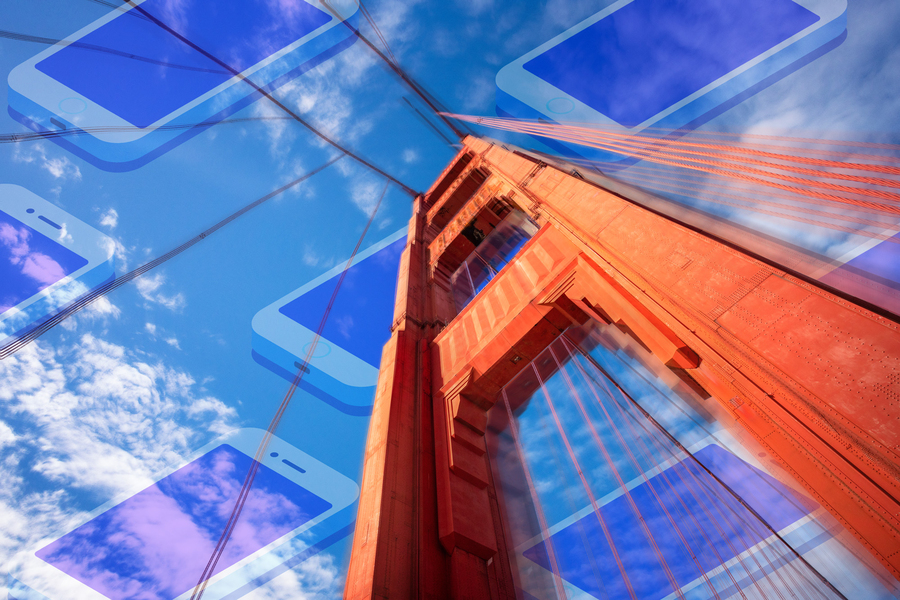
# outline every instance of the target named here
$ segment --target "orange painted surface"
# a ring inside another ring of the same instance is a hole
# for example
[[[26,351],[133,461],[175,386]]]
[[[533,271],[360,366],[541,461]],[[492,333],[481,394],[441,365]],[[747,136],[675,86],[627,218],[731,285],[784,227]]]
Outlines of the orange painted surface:
[[[900,465],[897,442],[900,420],[900,340],[897,323],[858,307],[757,260],[548,166],[517,182],[512,174],[522,172],[522,159],[493,146],[485,154],[485,166],[521,190],[546,218],[583,246],[600,267],[694,350],[708,366],[694,371],[697,382],[707,382],[721,403],[740,397],[746,427],[817,497],[897,576],[900,572],[900,503]],[[708,381],[707,372],[717,373],[720,379]],[[750,424],[749,411],[761,416]]]
[[[429,194],[417,202],[399,280],[394,333],[385,350],[366,454],[364,476],[346,597],[514,597],[501,526],[502,511],[492,487],[483,438],[486,413],[500,389],[567,326],[593,317],[615,322],[669,366],[679,368],[712,395],[710,410],[742,425],[748,439],[768,452],[895,575],[900,577],[900,337],[897,322],[873,313],[586,182],[484,142],[467,137],[464,148]],[[502,195],[543,227],[461,313],[455,316],[443,274],[434,269],[468,215],[454,219],[478,189],[486,191],[483,200]],[[476,168],[488,178],[473,187],[471,175]]]

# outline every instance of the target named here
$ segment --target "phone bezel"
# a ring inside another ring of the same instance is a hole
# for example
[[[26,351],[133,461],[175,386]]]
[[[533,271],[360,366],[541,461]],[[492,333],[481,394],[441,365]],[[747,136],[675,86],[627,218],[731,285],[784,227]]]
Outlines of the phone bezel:
[[[37,302],[46,299],[49,304],[48,311],[53,311],[74,298],[58,298],[62,295],[76,294],[80,279],[97,267],[104,264],[108,265],[108,273],[112,276],[115,242],[105,234],[23,187],[15,184],[0,184],[0,210],[87,260],[87,264],[21,302],[14,307],[0,314],[0,327],[6,321],[17,317]],[[27,322],[15,324],[17,330],[50,313],[43,314],[30,317]],[[41,220],[41,215],[62,226],[61,231]],[[0,342],[8,336],[0,330]],[[35,210],[30,214],[25,212],[30,208]]]
[[[313,339],[316,333],[279,312],[280,308],[338,275],[346,269],[346,259],[335,267],[293,291],[256,313],[252,321],[252,328],[256,334],[292,355],[299,361],[304,359],[307,352],[306,347]],[[327,345],[329,352],[324,356],[314,356],[308,366],[319,370],[341,383],[357,388],[372,387],[376,386],[379,369],[375,367],[323,336],[318,343]],[[404,227],[361,252],[355,257],[353,265],[358,264],[395,242],[408,236],[408,229]]]
[[[544,569],[524,554],[533,547],[547,540],[556,534],[595,512],[595,506],[589,503],[553,524],[548,524],[546,532],[542,531],[526,539],[519,541],[513,548],[512,554],[520,572],[525,572],[534,567],[540,567],[541,576],[546,575],[560,582],[569,589],[578,589],[576,584],[552,571]],[[713,445],[730,454],[747,465],[779,481],[787,488],[796,492],[803,492],[794,485],[784,482],[767,466],[755,456],[727,430],[717,423],[710,434],[690,445],[688,449],[692,456]],[[685,453],[668,457],[626,482],[625,487],[628,491],[645,484],[645,477],[650,479],[678,464],[690,460]],[[785,537],[804,527],[819,527],[818,532],[827,531],[819,519],[825,510],[820,506],[780,530],[779,534]],[[618,487],[615,491],[597,499],[597,505],[602,507],[625,495],[623,489]],[[687,592],[696,587],[702,578],[686,584],[679,589]],[[743,550],[739,555],[749,552],[753,552],[756,544]],[[814,536],[807,536],[802,542],[808,541]],[[731,557],[726,562],[734,561],[737,557]],[[706,572],[711,574],[716,567]]]
[[[846,14],[847,0],[791,0],[818,16],[819,20],[780,43],[679,101],[633,127],[624,126],[523,68],[524,64],[597,22],[637,0],[619,0],[503,67],[496,76],[496,84],[498,89],[550,120],[590,124],[618,129],[631,133],[636,133],[653,126],[675,112],[703,98],[715,90],[724,86],[747,71],[788,49],[812,33],[825,27]],[[548,104],[555,99],[565,99],[573,104],[573,109],[560,114],[549,110]],[[688,123],[667,123],[666,128],[675,129]]]
[[[253,553],[211,578],[203,596],[211,600],[224,597],[283,563],[295,550],[291,545],[292,541],[333,516],[351,507],[359,495],[359,486],[347,477],[290,444],[273,435],[261,463],[332,504],[332,508]],[[177,465],[154,477],[152,483],[120,494],[89,513],[87,517],[58,535],[45,538],[31,550],[16,556],[15,570],[10,569],[10,577],[28,589],[18,591],[18,600],[29,600],[29,594],[36,598],[59,600],[109,600],[103,595],[34,555],[41,548],[123,502],[144,489],[222,445],[228,444],[251,458],[255,455],[266,430],[245,427],[225,435],[195,451]],[[306,473],[301,473],[281,463],[285,458],[305,468]],[[193,591],[188,589],[175,600],[187,600]],[[271,452],[277,452],[280,456],[272,457]]]
[[[302,0],[328,15],[329,21],[288,46],[281,49],[243,71],[240,76],[234,76],[204,94],[185,104],[143,129],[139,129],[118,115],[86,98],[35,68],[39,62],[116,18],[125,16],[130,10],[114,10],[65,38],[59,45],[49,47],[14,68],[8,76],[8,84],[10,88],[44,110],[79,128],[100,126],[125,128],[121,131],[107,132],[91,132],[90,135],[102,141],[115,144],[125,144],[139,140],[204,104],[209,102],[208,118],[223,109],[210,101],[240,83],[243,78],[249,78],[279,59],[343,23],[358,10],[358,0],[333,0],[332,7],[340,19],[319,0]],[[85,110],[75,114],[62,114],[59,105],[63,100],[78,98],[86,104]],[[253,81],[257,86],[266,86],[270,81]],[[139,5],[148,0],[133,0],[134,5]],[[196,115],[190,115],[201,122],[206,120]]]

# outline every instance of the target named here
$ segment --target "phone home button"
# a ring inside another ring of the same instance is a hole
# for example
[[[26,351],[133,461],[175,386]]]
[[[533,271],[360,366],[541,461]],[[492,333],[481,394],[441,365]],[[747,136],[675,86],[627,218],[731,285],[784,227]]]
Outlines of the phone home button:
[[[556,114],[565,114],[570,112],[574,109],[575,105],[569,98],[557,97],[548,101],[546,105],[549,111]]]
[[[86,108],[86,104],[83,99],[75,97],[69,97],[71,98],[66,98],[60,101],[59,108],[62,112],[69,114],[77,114],[83,112]]]

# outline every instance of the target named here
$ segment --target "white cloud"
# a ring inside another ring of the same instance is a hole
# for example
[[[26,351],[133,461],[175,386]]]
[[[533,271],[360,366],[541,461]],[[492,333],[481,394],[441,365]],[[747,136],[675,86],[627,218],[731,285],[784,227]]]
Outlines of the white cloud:
[[[472,16],[477,15],[494,8],[494,0],[457,0],[456,4]]]
[[[68,232],[66,224],[63,224],[57,237],[58,240],[62,242],[72,242],[72,236]]]
[[[817,139],[814,150],[848,154],[836,160],[855,160],[852,154],[867,151],[841,145],[840,139],[872,142],[889,141],[900,113],[900,98],[892,91],[900,88],[900,71],[895,67],[900,59],[900,44],[894,30],[900,16],[900,4],[882,1],[848,12],[848,37],[841,45],[821,56],[722,114],[701,129],[711,131],[732,131],[744,134],[774,136],[770,141],[750,137],[734,138],[734,144],[777,144],[780,136]],[[854,207],[836,202],[825,207],[808,204],[808,198],[759,184],[740,183],[731,178],[692,171],[688,176],[698,189],[680,190],[689,202],[700,209],[836,260],[871,241],[864,231],[879,233],[881,228],[836,221],[840,215],[872,216],[852,211]],[[636,185],[655,189],[664,196],[678,193],[668,183],[655,184],[646,175],[647,171],[684,180],[686,172],[645,162],[637,164],[637,172],[623,171],[620,176]],[[852,227],[862,233],[858,235],[773,215],[772,211]],[[781,139],[780,146],[784,153],[803,155],[808,145]],[[809,209],[828,211],[835,219],[806,214]],[[758,203],[756,200],[784,203],[784,208]],[[738,194],[740,201],[734,206],[728,194]],[[821,172],[838,169],[818,167]],[[710,141],[700,135],[696,141]]]
[[[153,323],[148,322],[144,324],[144,329],[149,333],[152,338],[156,339],[156,335],[165,336],[165,332]],[[181,350],[181,342],[179,342],[177,337],[170,335],[161,339],[163,341],[177,350]]]
[[[352,316],[348,314],[349,315],[343,315],[334,319],[334,323],[338,329],[338,331],[344,338],[349,340],[351,338],[352,330],[355,324]]]
[[[541,18],[537,20],[541,23],[546,34],[556,35],[561,30],[568,29],[597,11],[597,2],[593,0],[549,0],[544,6]]]
[[[125,348],[85,334],[77,343],[54,350],[36,341],[0,363],[0,458],[4,463],[5,474],[0,487],[0,564],[7,564],[12,554],[24,549],[83,516],[84,493],[108,497],[149,484],[160,472],[215,436],[231,430],[236,424],[236,412],[219,400],[199,392],[191,375],[159,363],[149,364]]]
[[[319,267],[330,268],[336,263],[336,259],[333,256],[329,257],[317,252],[312,245],[306,244],[302,253],[301,259],[304,264],[311,267]]]
[[[26,143],[20,142],[15,145],[13,156],[14,161],[27,164],[35,164],[48,172],[54,179],[63,181],[70,180],[82,180],[82,175],[79,167],[70,161],[67,156],[52,157],[48,156],[47,146],[43,143]]]
[[[38,341],[0,363],[0,459],[4,472],[0,485],[0,569],[11,565],[13,556],[81,523],[98,501],[148,486],[196,449],[237,426],[237,412],[222,401],[203,392],[190,374],[146,358],[128,349],[85,334],[74,344],[52,348]],[[249,595],[255,599],[339,597],[343,582],[334,558],[322,553],[307,560]],[[0,595],[4,595],[5,573],[1,573]]]
[[[321,260],[321,255],[314,251],[311,246],[307,245],[304,249],[302,256],[302,260],[305,265],[313,267],[317,266]]]
[[[95,300],[81,311],[83,313],[91,316],[95,318],[107,317],[118,318],[122,311],[116,306],[105,296],[101,296]]]
[[[278,196],[274,202],[280,202],[288,195],[308,200],[316,198],[315,178],[311,178],[291,187],[283,194]],[[292,155],[290,164],[283,164],[282,169],[284,173],[280,180],[281,185],[291,182],[309,173],[312,169]],[[317,159],[317,161],[325,162],[323,158]]]
[[[41,166],[49,172],[55,179],[66,178],[72,178],[78,180],[82,177],[79,167],[72,164],[66,156],[60,158],[46,159]]]
[[[128,262],[128,252],[125,246],[118,240],[108,236],[104,236],[101,241],[102,246],[108,257],[114,257],[116,265],[121,272],[127,270]]]
[[[71,315],[59,324],[68,331],[75,331],[82,322],[92,326],[98,323],[104,325],[111,319],[117,319],[121,314],[121,309],[115,305],[105,296],[100,296],[81,310]]]
[[[296,128],[301,127],[298,123],[278,118],[287,116],[285,112],[270,101],[264,99],[253,104],[253,112],[255,117],[269,119],[264,122],[268,137],[271,153],[274,157],[283,159],[289,151],[296,136]]]
[[[343,591],[343,578],[331,555],[320,553],[306,560],[292,570],[277,577],[266,585],[254,590],[243,598],[251,600],[278,600],[289,598],[301,600],[317,598],[339,598]]]
[[[402,155],[402,159],[405,163],[410,164],[418,161],[420,157],[418,153],[415,149],[410,148],[403,151]]]
[[[99,222],[101,226],[109,227],[111,229],[117,228],[118,220],[118,214],[116,210],[110,207],[106,212],[102,214]]]
[[[135,281],[137,289],[141,296],[147,301],[159,304],[171,310],[176,311],[183,309],[186,303],[184,296],[181,292],[171,295],[166,295],[159,291],[165,281],[164,274],[158,273],[155,275],[143,275]]]
[[[489,114],[492,110],[495,97],[496,86],[492,75],[482,75],[469,78],[458,88],[457,95],[460,99],[463,107],[467,112],[484,113]]]
[[[422,0],[386,0],[368,8],[378,26],[389,45],[393,53],[401,63],[409,63],[404,60],[404,55],[407,50],[418,51],[417,43],[419,43],[418,37],[421,31],[418,20],[410,18],[410,13],[417,5],[422,4]],[[363,32],[379,49],[383,51],[379,41],[371,30],[364,24]],[[432,32],[429,22],[429,37]]]
[[[351,193],[351,200],[366,216],[370,216],[376,205],[384,189],[384,183],[376,180],[368,179],[370,180],[358,180],[352,184]]]
[[[383,72],[372,68],[381,60],[364,44],[357,43],[280,88],[275,94],[279,100],[325,134],[342,143],[352,144],[374,128],[375,119],[359,114],[353,99],[365,94],[374,76],[383,76]],[[265,129],[273,157],[282,161],[284,167],[298,136],[310,143],[323,148],[332,146],[320,138],[309,133],[304,126],[291,120],[265,120]],[[403,31],[402,18],[407,9],[396,2],[397,11],[387,11],[378,24],[384,33],[393,40],[395,32]],[[286,113],[271,102],[263,99],[252,106],[255,117],[286,117]]]
[[[0,421],[0,449],[1,449],[12,444],[16,441],[18,436],[17,437],[11,427],[4,422]]]

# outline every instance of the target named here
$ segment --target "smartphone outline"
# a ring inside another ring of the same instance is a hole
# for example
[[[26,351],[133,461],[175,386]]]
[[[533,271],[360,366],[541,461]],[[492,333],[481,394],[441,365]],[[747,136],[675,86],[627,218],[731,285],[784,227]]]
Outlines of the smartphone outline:
[[[351,533],[355,521],[359,487],[354,481],[294,446],[273,435],[261,463],[292,482],[331,504],[331,508],[300,526],[250,554],[210,579],[203,596],[210,599],[235,598],[251,590],[255,583],[264,583],[290,567],[299,550],[291,543],[308,533],[319,541],[328,540],[328,545]],[[106,596],[36,556],[39,550],[67,533],[46,538],[32,550],[17,555],[8,577],[10,597],[19,600],[64,600],[68,598],[90,600],[109,600]],[[84,520],[68,530],[73,531],[200,458],[226,444],[252,459],[267,431],[255,428],[244,428],[230,432],[197,450],[175,467],[156,477],[151,485],[120,494],[91,512]],[[327,547],[316,543],[304,544],[302,552],[311,548],[315,551],[302,556],[303,560]],[[178,596],[175,600],[186,600],[192,594],[190,589]],[[286,463],[303,466],[304,473]],[[59,577],[66,578],[59,584]],[[244,475],[238,472],[238,480]],[[54,588],[52,580],[58,580]]]
[[[632,127],[623,125],[525,69],[525,64],[624,7],[638,0],[619,0],[503,67],[496,76],[496,111],[499,116],[601,126],[624,134],[638,134],[649,128],[656,128],[679,135],[694,129],[840,44],[846,36],[847,0],[791,0],[819,17],[817,21],[691,94]],[[610,151],[537,137],[555,150],[569,156],[573,155],[609,163],[634,162],[633,158]],[[550,108],[552,101],[559,111]]]
[[[802,512],[801,499],[815,505],[793,521],[778,530],[778,535],[787,540],[794,547],[803,547],[806,554],[831,540],[832,534],[819,520],[826,515],[826,510],[806,494],[783,482],[724,429],[718,429],[713,436],[708,436],[688,448],[691,455],[697,455],[710,448],[714,448],[740,462],[752,475],[760,480],[760,486],[767,486],[779,493],[785,493],[795,496],[784,500],[791,503],[798,512]],[[541,577],[549,577],[561,583],[572,597],[594,598],[580,587],[578,583],[525,555],[543,543],[585,519],[593,519],[597,509],[619,500],[625,495],[621,487],[617,490],[597,500],[597,505],[588,504],[555,523],[549,524],[546,532],[540,532],[525,540],[519,542],[513,549],[514,562],[521,573],[533,567],[541,571],[533,577],[533,581],[541,581]],[[630,491],[647,485],[645,477],[651,480],[664,473],[672,480],[679,481],[672,475],[671,468],[697,460],[681,452],[680,456],[669,457],[628,481],[625,487]],[[703,593],[704,575],[710,578],[724,580],[725,576],[720,564],[712,567],[693,580],[684,583],[678,590],[685,595],[701,598]],[[737,555],[727,558],[723,564],[733,563],[740,556],[748,557],[764,551],[772,542],[773,536],[764,536],[756,543],[744,548]],[[759,577],[760,573],[757,567],[751,576]],[[770,577],[773,573],[762,573],[762,578]],[[678,595],[677,591],[671,592],[670,596]],[[536,599],[540,597],[529,589]],[[553,546],[558,547],[558,540]],[[685,561],[691,560],[685,556]]]
[[[321,337],[315,352],[301,383],[301,388],[341,411],[352,416],[370,416],[379,369],[331,340]],[[257,312],[252,319],[252,356],[257,362],[292,382],[306,355],[315,332],[282,314],[279,309],[337,276],[346,269],[346,261],[341,261],[338,265]],[[408,229],[404,227],[356,255],[352,266],[358,265],[393,244],[408,237]]]
[[[64,129],[73,131],[72,135],[52,135],[50,139],[75,155],[104,170],[118,172],[133,170],[146,164],[222,120],[260,99],[263,94],[242,80],[246,78],[266,93],[270,93],[353,44],[358,16],[358,0],[333,0],[328,8],[319,0],[299,0],[319,10],[328,18],[327,22],[290,44],[171,112],[145,128],[139,128],[37,69],[37,64],[117,18],[133,18],[128,14],[135,9],[114,10],[15,67],[8,76],[8,112],[17,121],[39,133],[57,133]],[[62,103],[74,100],[85,108],[71,113],[62,109]],[[87,133],[80,129],[101,126],[123,129]],[[134,0],[136,6],[149,0]]]
[[[0,345],[18,333],[39,324],[92,289],[114,278],[114,241],[105,234],[23,187],[15,184],[0,184],[0,211],[20,222],[87,261],[82,267],[53,283],[0,314]]]

